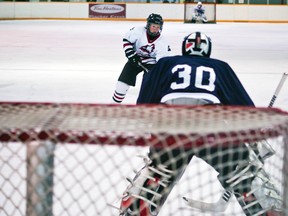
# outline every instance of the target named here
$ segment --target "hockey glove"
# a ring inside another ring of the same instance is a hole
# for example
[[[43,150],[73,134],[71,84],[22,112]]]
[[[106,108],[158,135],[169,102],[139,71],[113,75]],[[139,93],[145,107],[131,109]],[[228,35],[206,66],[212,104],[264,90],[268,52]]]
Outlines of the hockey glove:
[[[136,53],[133,55],[128,57],[128,60],[133,64],[137,66],[139,66],[138,63],[140,62],[141,64],[141,60],[140,55],[139,57]]]

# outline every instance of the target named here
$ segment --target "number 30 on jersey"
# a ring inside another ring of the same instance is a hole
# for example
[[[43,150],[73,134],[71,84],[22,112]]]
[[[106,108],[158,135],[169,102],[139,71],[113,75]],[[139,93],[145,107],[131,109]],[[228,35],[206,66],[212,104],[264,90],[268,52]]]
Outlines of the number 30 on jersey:
[[[213,68],[202,66],[200,66],[196,68],[195,81],[194,86],[201,89],[204,89],[211,92],[215,90],[215,85],[216,75],[213,69]],[[184,64],[181,64],[174,66],[172,70],[172,74],[178,72],[178,77],[182,80],[179,84],[179,82],[172,82],[170,86],[173,90],[186,88],[191,85],[192,68],[190,65]],[[204,80],[204,72],[209,74],[208,79],[203,82]]]

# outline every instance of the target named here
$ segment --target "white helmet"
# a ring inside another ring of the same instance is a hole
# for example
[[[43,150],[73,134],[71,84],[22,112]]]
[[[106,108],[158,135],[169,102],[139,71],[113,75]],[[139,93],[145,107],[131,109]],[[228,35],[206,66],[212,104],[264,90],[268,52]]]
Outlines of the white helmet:
[[[200,32],[194,32],[196,33],[192,33],[185,37],[182,44],[182,55],[194,55],[201,56],[210,57],[212,47],[211,40],[209,37],[204,34]]]
[[[203,4],[199,1],[197,4],[198,7],[201,7],[202,5]]]

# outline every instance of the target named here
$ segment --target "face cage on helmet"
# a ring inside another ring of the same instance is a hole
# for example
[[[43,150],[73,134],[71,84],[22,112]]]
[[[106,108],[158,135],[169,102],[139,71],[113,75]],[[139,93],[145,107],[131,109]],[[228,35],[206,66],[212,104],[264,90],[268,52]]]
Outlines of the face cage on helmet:
[[[162,30],[163,24],[164,23],[160,24],[152,22],[147,22],[147,27],[146,25],[148,35],[154,37],[158,36],[158,34],[159,36]],[[160,30],[158,32],[154,33],[150,31],[150,25],[153,24],[160,25]]]

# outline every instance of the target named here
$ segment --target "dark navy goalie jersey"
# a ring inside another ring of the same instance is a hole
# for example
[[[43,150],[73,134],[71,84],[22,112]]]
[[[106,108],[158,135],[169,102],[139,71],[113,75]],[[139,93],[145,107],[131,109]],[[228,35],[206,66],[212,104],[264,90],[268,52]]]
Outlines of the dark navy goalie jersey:
[[[137,104],[153,103],[164,103],[169,100],[177,98],[198,98],[204,99],[212,103],[220,103],[224,105],[237,105],[254,106],[253,102],[247,93],[236,75],[230,66],[225,62],[215,59],[197,56],[173,56],[160,59],[150,72],[144,75],[138,99],[137,100]]]

